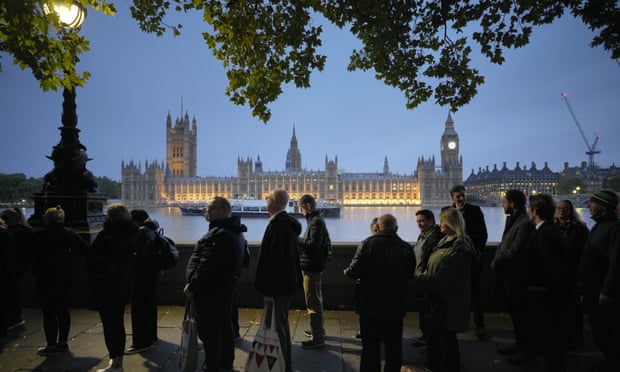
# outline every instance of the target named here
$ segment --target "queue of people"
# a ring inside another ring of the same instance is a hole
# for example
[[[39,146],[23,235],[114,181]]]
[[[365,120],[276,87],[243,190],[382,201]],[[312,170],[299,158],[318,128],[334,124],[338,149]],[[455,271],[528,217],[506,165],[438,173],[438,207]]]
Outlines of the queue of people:
[[[569,200],[556,201],[548,194],[525,195],[521,190],[507,190],[501,203],[507,218],[502,238],[489,268],[497,275],[496,298],[501,298],[511,317],[516,343],[497,350],[510,363],[518,366],[535,364],[539,355],[547,372],[566,372],[566,352],[583,347],[583,317],[588,314],[594,342],[604,355],[599,371],[620,371],[620,285],[620,231],[618,194],[608,189],[593,193],[588,208],[596,223],[590,232]],[[425,347],[426,365],[431,372],[459,372],[461,368],[458,334],[467,330],[471,313],[476,337],[488,341],[479,291],[479,279],[487,232],[481,208],[466,202],[464,186],[458,185],[450,190],[453,205],[442,209],[437,224],[432,211],[425,209],[415,212],[421,237],[412,245],[399,238],[397,218],[390,214],[380,215],[371,224],[371,235],[360,243],[343,275],[355,280],[355,299],[362,349],[359,371],[381,371],[381,348],[384,352],[383,372],[401,371],[403,319],[408,311],[405,295],[410,282],[419,304],[421,337],[414,340],[417,347]],[[91,292],[91,307],[99,312],[110,359],[108,367],[99,371],[123,371],[123,355],[148,351],[157,340],[157,289],[160,270],[153,248],[158,226],[143,209],[131,211],[121,204],[109,205],[104,226],[91,245],[63,226],[64,212],[60,206],[46,210],[43,229],[33,233],[23,218],[12,219],[13,211],[0,214],[0,265],[3,287],[0,297],[0,340],[10,326],[20,323],[19,279],[31,265],[43,318],[47,345],[38,350],[39,354],[49,356],[66,351],[70,322],[67,295],[71,282],[70,256],[84,254]],[[301,196],[299,205],[307,223],[303,235],[301,223],[284,210],[290,198],[286,190],[276,189],[266,197],[269,216],[255,267],[254,287],[273,308],[275,325],[284,361],[284,372],[293,371],[288,315],[293,296],[302,289],[310,322],[306,335],[311,339],[300,344],[305,349],[324,349],[326,334],[323,316],[322,273],[329,263],[332,248],[326,224],[316,209],[316,200],[310,195]],[[248,230],[232,212],[229,200],[218,196],[211,201],[205,215],[210,229],[196,244],[187,266],[183,291],[189,300],[198,325],[198,335],[205,347],[204,371],[233,371],[235,339],[238,335],[235,297],[242,269],[249,266],[249,252],[244,233]],[[131,303],[133,343],[127,348],[123,313]],[[11,259],[21,265],[9,265]]]

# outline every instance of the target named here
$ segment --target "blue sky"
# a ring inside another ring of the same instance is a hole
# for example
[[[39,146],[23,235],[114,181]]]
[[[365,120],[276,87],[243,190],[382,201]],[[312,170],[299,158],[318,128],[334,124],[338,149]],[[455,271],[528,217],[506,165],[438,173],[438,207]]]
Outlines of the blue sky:
[[[119,3],[116,18],[90,12],[80,32],[91,41],[91,49],[81,59],[77,69],[90,71],[92,78],[77,93],[78,127],[82,130],[80,138],[92,159],[87,166],[95,175],[120,180],[121,161],[165,160],[165,120],[169,111],[174,118],[187,112],[198,121],[198,175],[236,175],[236,158],[260,155],[265,170],[282,170],[294,124],[302,156],[302,166],[308,169],[323,169],[325,156],[338,156],[340,169],[349,172],[381,172],[385,155],[392,171],[402,174],[413,174],[419,157],[439,156],[439,141],[448,112],[447,108],[428,102],[413,110],[406,110],[404,97],[400,92],[377,81],[372,72],[347,72],[348,55],[360,44],[345,30],[339,30],[324,22],[323,51],[328,58],[325,70],[312,76],[311,89],[299,90],[287,85],[277,102],[271,105],[273,119],[266,125],[252,117],[248,108],[233,105],[224,94],[227,83],[221,63],[212,57],[199,33],[207,27],[196,13],[183,17],[184,28],[180,37],[165,36],[160,38],[140,32],[125,3]],[[475,60],[486,81],[470,104],[452,115],[461,143],[465,179],[472,170],[506,161],[509,167],[536,162],[540,169],[547,160],[553,171],[560,171],[565,160],[574,166],[586,160],[586,146],[560,94],[565,91],[590,142],[595,132],[601,136],[598,147],[603,152],[595,158],[601,166],[620,165],[620,66],[601,48],[589,48],[592,33],[579,21],[566,17],[553,24],[535,29],[529,46],[506,53],[507,61],[501,66],[491,65],[476,54]],[[0,53],[4,72],[0,74],[0,105],[2,136],[0,172],[42,176],[54,166],[46,157],[58,142],[62,99],[62,92],[42,92],[29,70],[23,71],[13,64],[10,56]]]

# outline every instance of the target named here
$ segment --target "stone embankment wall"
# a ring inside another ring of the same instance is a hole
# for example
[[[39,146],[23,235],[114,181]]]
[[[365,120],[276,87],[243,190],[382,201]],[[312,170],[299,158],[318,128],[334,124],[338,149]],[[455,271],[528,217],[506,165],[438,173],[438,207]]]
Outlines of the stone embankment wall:
[[[329,309],[339,309],[350,310],[354,308],[353,299],[354,281],[342,274],[343,269],[347,267],[357,248],[357,243],[334,243],[334,257],[328,262],[327,267],[323,274],[323,286],[324,308]],[[160,279],[159,292],[159,303],[163,305],[184,305],[184,297],[182,293],[186,265],[194,246],[192,242],[180,242],[178,246],[180,253],[180,259],[176,267],[163,273]],[[250,268],[243,271],[239,287],[237,299],[240,307],[262,307],[262,297],[254,290],[253,283],[259,248],[259,242],[250,242],[251,262]],[[490,264],[498,244],[490,243],[483,254],[483,270],[480,284],[481,294],[485,311],[497,311],[497,305],[494,300],[495,274],[490,271]],[[88,307],[89,297],[86,276],[84,269],[84,257],[75,257],[73,264],[74,279],[70,293],[69,299],[71,307]],[[33,276],[29,272],[24,278],[22,290],[23,296],[24,307],[36,307],[37,303]],[[415,310],[417,305],[415,292],[411,284],[407,294],[407,303],[411,310]],[[303,290],[294,297],[293,306],[297,308],[304,308]]]

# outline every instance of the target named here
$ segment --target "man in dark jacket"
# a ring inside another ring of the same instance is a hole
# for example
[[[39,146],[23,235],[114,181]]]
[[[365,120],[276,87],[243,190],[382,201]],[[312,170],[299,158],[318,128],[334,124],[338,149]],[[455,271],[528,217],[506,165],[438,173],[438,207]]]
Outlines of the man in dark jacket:
[[[344,275],[354,279],[360,279],[359,289],[359,319],[362,336],[362,352],[360,366],[360,372],[381,371],[381,365],[380,347],[383,340],[385,351],[385,372],[400,371],[402,363],[402,349],[401,344],[403,328],[403,318],[406,314],[405,301],[405,293],[408,281],[413,277],[415,269],[415,257],[411,246],[397,235],[397,222],[395,217],[389,213],[379,217],[379,225],[380,231],[364,240],[359,246],[348,268],[344,269]]]
[[[321,285],[321,278],[327,259],[324,247],[330,241],[328,232],[324,221],[316,209],[316,201],[313,196],[306,194],[300,198],[299,203],[302,213],[306,217],[307,223],[306,231],[303,238],[299,238],[301,266],[303,277],[303,286],[307,311],[310,316],[311,332],[306,331],[306,334],[313,338],[311,340],[302,342],[302,347],[307,349],[320,348],[325,346],[324,338],[325,334],[323,315],[323,302]]]
[[[205,217],[209,224],[209,231],[197,243],[188,263],[184,291],[193,301],[195,314],[198,324],[198,335],[204,345],[205,357],[204,371],[232,371],[234,358],[234,332],[231,318],[233,298],[241,272],[246,246],[246,241],[242,233],[248,230],[241,224],[238,217],[231,217],[231,207],[226,198],[216,197],[209,204]]]
[[[523,335],[526,286],[526,251],[528,242],[535,226],[531,221],[526,210],[526,196],[522,191],[513,189],[507,191],[502,200],[502,206],[507,217],[502,239],[496,251],[495,257],[491,264],[492,270],[497,273],[497,291],[503,295],[499,297],[505,299],[511,319],[515,336],[515,343],[505,348],[498,349],[499,354],[509,356],[518,355],[517,359],[526,364],[535,361],[533,356],[524,351],[524,344]]]
[[[275,316],[275,328],[279,337],[286,365],[286,372],[292,371],[291,339],[288,318],[288,313],[292,297],[302,286],[302,275],[300,265],[298,237],[302,230],[301,225],[296,219],[288,215],[285,210],[289,199],[288,193],[282,189],[278,189],[267,195],[267,208],[270,216],[270,220],[267,226],[262,240],[256,269],[255,282],[255,289],[265,297],[265,301],[273,299]]]
[[[603,353],[605,360],[601,367],[601,371],[620,371],[620,319],[618,315],[620,311],[620,223],[615,211],[619,201],[618,195],[613,190],[601,190],[594,193],[590,199],[589,208],[592,218],[596,221],[596,225],[592,228],[584,249],[579,269],[577,287],[583,298],[584,311],[589,314],[590,324],[593,337],[596,344]]]
[[[474,316],[475,330],[475,334],[481,340],[489,338],[485,330],[484,316],[481,301],[479,286],[479,280],[482,269],[481,260],[481,256],[486,246],[488,235],[483,213],[480,207],[466,202],[465,195],[465,187],[462,185],[456,185],[450,191],[451,196],[453,203],[453,207],[458,209],[461,213],[465,221],[466,233],[473,242],[476,250],[477,251],[472,262],[470,281],[471,305],[471,309]]]
[[[569,326],[573,321],[569,308],[569,290],[567,250],[559,227],[554,220],[556,205],[552,195],[543,193],[531,195],[529,199],[528,213],[535,226],[528,243],[525,255],[525,268],[526,282],[524,342],[523,347],[528,351],[541,355],[547,372],[567,372],[566,354],[569,344],[569,336],[573,328]],[[507,362],[521,364],[522,360],[518,358],[508,357]]]

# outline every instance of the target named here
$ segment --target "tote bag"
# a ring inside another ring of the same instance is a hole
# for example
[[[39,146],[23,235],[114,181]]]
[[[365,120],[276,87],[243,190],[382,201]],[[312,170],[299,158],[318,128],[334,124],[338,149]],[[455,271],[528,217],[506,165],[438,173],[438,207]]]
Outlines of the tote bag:
[[[285,362],[278,334],[275,328],[275,323],[274,304],[273,300],[267,300],[263,311],[261,323],[251,347],[247,358],[245,372],[281,372],[285,371]]]
[[[182,334],[179,352],[178,366],[182,372],[187,372],[193,371],[197,368],[198,360],[197,322],[194,317],[193,308],[191,300],[187,300],[186,303],[185,314],[182,326]]]

